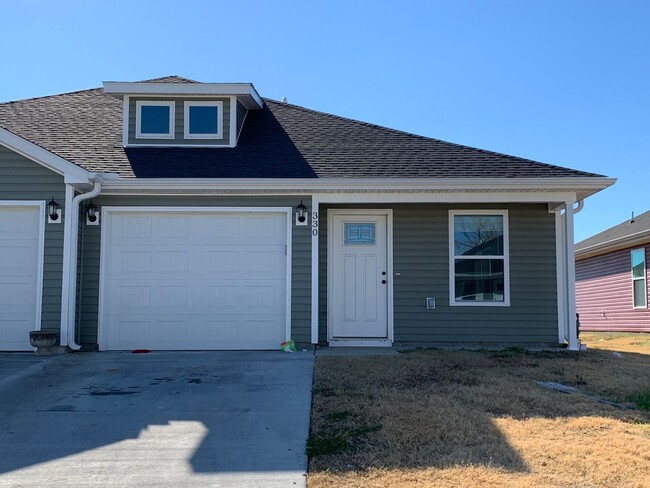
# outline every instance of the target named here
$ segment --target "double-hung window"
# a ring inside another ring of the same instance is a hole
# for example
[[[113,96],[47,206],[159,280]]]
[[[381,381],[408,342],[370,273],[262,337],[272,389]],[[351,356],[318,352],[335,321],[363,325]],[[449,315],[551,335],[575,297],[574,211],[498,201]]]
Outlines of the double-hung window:
[[[174,121],[175,103],[172,101],[168,102],[164,101],[136,101],[136,138],[145,139],[173,139],[175,127]]]
[[[452,210],[449,214],[450,280],[450,305],[497,306],[508,306],[510,301],[509,292],[509,268],[508,215],[506,210]]]
[[[193,101],[184,103],[184,135],[185,139],[221,139],[223,136],[223,102],[219,101]]]
[[[631,250],[631,264],[632,272],[633,294],[633,308],[647,308],[647,290],[646,275],[645,252],[645,248]]]

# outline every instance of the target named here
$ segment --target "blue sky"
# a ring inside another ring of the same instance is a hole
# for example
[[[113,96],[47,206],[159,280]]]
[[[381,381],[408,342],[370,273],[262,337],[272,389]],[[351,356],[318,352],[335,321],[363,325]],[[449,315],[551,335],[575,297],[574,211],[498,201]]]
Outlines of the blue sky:
[[[449,141],[617,177],[618,184],[586,200],[584,210],[576,216],[576,240],[580,240],[650,208],[650,2],[578,0],[408,1],[249,2],[245,1],[56,1],[2,0],[2,15],[6,20],[0,33],[0,43],[3,47],[3,69],[0,78],[0,102],[100,86],[102,81],[131,81],[175,74],[205,82],[252,81],[263,96],[279,99],[285,95],[291,103]]]

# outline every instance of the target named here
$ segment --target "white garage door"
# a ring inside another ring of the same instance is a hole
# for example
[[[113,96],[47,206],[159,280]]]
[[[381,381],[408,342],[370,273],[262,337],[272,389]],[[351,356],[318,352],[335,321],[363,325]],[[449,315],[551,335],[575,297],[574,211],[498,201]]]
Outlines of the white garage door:
[[[0,351],[22,351],[33,350],[29,342],[29,331],[39,329],[40,325],[41,268],[43,243],[43,227],[41,205],[21,206],[6,206],[0,203]]]
[[[103,245],[102,318],[100,325],[100,348],[104,350],[127,350],[141,348],[156,350],[275,349],[287,338],[287,213],[276,211],[122,211],[106,208],[108,217],[104,223],[106,235]]]

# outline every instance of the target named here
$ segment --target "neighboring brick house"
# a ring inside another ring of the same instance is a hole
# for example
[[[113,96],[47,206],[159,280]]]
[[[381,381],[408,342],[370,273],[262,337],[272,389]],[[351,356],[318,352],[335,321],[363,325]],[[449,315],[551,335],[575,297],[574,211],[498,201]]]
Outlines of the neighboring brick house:
[[[582,331],[617,331],[650,332],[650,310],[648,306],[648,282],[650,246],[650,210],[640,215],[608,229],[576,244],[575,250],[576,266],[576,297],[577,311],[580,315],[580,325]]]
[[[608,177],[410,134],[262,98],[251,83],[199,83],[176,76],[143,82],[107,82],[100,88],[0,104],[0,350],[29,350],[28,331],[35,328],[59,334],[61,345],[109,350],[154,349],[277,349],[284,340],[328,346],[454,345],[465,344],[579,347],[575,324],[573,218],[575,204],[615,182]]]

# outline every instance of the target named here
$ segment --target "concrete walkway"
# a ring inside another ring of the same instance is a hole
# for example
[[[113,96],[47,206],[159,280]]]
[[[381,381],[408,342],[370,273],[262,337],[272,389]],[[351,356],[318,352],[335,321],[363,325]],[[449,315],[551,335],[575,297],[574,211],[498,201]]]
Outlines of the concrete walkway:
[[[111,487],[136,486],[159,487],[299,487],[306,484],[305,442],[308,435],[314,353],[246,352],[175,352],[140,354],[102,352],[70,354],[51,358],[37,358],[32,355],[0,354],[0,486],[43,487]]]

